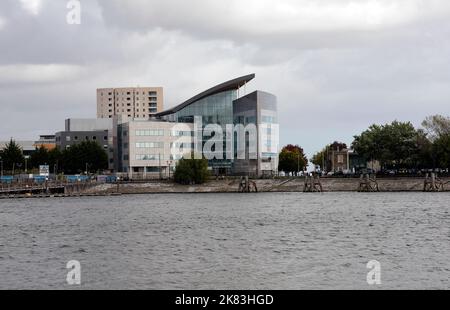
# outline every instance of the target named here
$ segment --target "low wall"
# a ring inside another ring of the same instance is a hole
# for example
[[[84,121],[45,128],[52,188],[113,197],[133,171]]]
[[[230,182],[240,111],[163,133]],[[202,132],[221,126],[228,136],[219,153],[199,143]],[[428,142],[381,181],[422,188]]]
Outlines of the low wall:
[[[115,184],[101,184],[83,191],[82,194],[116,194],[114,193],[129,194],[158,193],[233,193],[238,192],[239,180],[223,180],[219,181],[211,181],[203,185],[187,186],[180,185],[165,181],[157,182],[135,184],[131,183]],[[392,192],[423,191],[424,185],[424,178],[381,178],[377,180],[379,188],[381,192]],[[304,185],[304,178],[289,180],[285,179],[267,180],[256,180],[257,187],[259,192],[302,192]],[[321,181],[324,192],[354,192],[359,190],[360,179],[356,178],[323,178]],[[450,178],[443,179],[445,184],[444,191],[450,191]]]

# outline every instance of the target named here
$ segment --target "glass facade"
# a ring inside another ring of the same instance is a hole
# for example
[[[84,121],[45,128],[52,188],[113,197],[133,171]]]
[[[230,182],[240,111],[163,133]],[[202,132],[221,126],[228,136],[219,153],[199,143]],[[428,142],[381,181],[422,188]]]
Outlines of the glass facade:
[[[238,98],[238,91],[235,89],[215,94],[199,100],[170,115],[165,116],[164,119],[175,122],[184,123],[193,123],[196,116],[202,117],[202,131],[207,125],[214,124],[221,125],[225,136],[226,125],[233,124],[233,101]],[[219,168],[227,169],[231,169],[232,165],[232,161],[226,159],[226,151],[227,141],[231,140],[231,137],[225,137],[223,141],[223,159],[215,159],[209,161],[209,166],[215,169]],[[203,147],[205,143],[213,137],[209,136],[203,136]]]
[[[217,157],[209,161],[209,167],[217,173],[243,174],[248,175],[253,174],[260,175],[265,171],[272,172],[276,170],[278,153],[278,127],[277,102],[276,97],[268,93],[257,91],[239,98],[239,89],[256,76],[250,75],[221,84],[202,93],[173,109],[161,113],[156,116],[168,122],[185,123],[194,123],[199,116],[202,121],[202,132],[172,132],[171,136],[189,136],[191,133],[193,137],[203,136],[203,143],[202,147],[203,155],[208,158]],[[242,141],[242,132],[240,132],[239,149],[237,145],[237,131],[243,127],[237,125],[244,125],[245,141]],[[222,129],[222,133],[217,136],[209,125],[219,125]],[[234,132],[227,136],[227,124],[235,127]],[[238,148],[241,155],[237,157]],[[211,150],[205,151],[205,146]],[[246,151],[240,150],[245,146]],[[253,124],[257,126],[247,126]],[[231,157],[235,159],[226,159]]]
[[[194,121],[194,116],[202,116],[203,124],[205,126],[209,124],[218,124],[223,126],[233,123],[233,101],[237,99],[237,90],[231,90],[209,96],[191,104],[177,112],[169,116],[170,121],[193,123]]]

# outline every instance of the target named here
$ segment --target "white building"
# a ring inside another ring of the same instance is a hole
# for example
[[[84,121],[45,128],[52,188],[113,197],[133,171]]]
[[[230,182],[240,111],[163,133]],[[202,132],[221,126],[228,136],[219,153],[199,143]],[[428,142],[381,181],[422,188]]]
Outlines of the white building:
[[[162,121],[143,121],[133,120],[119,125],[118,134],[118,143],[119,171],[128,173],[130,177],[134,178],[154,176],[161,176],[165,177],[169,175],[169,169],[172,173],[177,162],[185,155],[189,155],[194,151],[193,142],[193,124],[164,122]]]

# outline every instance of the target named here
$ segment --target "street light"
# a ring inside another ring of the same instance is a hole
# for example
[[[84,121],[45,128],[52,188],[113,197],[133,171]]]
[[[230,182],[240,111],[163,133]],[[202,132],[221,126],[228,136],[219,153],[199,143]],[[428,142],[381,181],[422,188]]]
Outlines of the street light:
[[[25,174],[27,174],[27,165],[28,157],[25,157]]]
[[[171,177],[171,167],[172,161],[167,161],[169,169],[169,181]]]

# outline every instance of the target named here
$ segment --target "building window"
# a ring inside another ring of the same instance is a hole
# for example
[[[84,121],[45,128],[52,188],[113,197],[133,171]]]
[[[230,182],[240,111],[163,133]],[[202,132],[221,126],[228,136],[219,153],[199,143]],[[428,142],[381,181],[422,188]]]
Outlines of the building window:
[[[70,136],[66,136],[66,142],[70,142],[71,141],[71,137]]]
[[[176,137],[180,137],[184,136],[188,137],[192,137],[194,136],[194,132],[190,131],[172,131],[171,134],[171,136]]]
[[[136,144],[136,148],[162,148],[164,147],[164,143],[162,142],[137,142]]]
[[[136,160],[142,161],[157,160],[158,160],[159,156],[160,155],[136,155]]]
[[[263,123],[274,124],[276,123],[276,121],[275,117],[269,116],[262,116],[262,121]]]
[[[136,130],[136,136],[164,136],[164,130]]]

